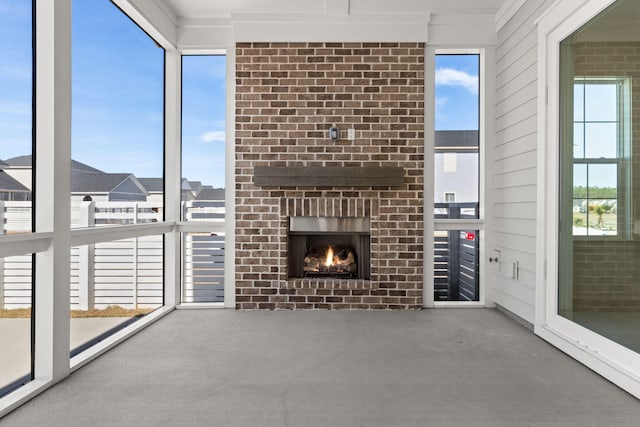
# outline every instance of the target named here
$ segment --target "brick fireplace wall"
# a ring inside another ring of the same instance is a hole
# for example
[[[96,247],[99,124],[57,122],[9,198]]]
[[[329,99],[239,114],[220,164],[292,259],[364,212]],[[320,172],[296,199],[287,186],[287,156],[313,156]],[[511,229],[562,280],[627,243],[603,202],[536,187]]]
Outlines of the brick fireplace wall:
[[[424,43],[237,43],[236,48],[236,305],[238,309],[418,309],[422,307],[423,267],[424,111]],[[295,215],[320,216],[369,216],[371,223],[371,280],[325,279],[289,279],[287,269],[287,247],[288,217]],[[404,184],[399,187],[264,187],[254,185],[255,166],[404,167]],[[332,125],[341,130],[340,140],[330,142],[326,133]],[[356,140],[347,140],[348,128],[356,128]]]

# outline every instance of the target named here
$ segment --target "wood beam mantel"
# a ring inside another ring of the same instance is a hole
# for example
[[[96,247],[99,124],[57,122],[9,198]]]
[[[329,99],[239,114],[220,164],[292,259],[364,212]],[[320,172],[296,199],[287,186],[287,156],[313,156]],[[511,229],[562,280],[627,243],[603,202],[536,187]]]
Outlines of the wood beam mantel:
[[[258,186],[273,187],[395,187],[402,186],[404,182],[404,167],[299,167],[295,166],[287,167],[255,166],[254,171],[254,184]]]

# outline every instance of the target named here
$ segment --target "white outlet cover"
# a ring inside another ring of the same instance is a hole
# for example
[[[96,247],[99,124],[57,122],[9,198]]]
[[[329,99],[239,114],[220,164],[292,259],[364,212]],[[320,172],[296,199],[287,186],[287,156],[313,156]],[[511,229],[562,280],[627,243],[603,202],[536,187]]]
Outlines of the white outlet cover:
[[[350,140],[355,140],[355,130],[354,128],[350,128],[349,130],[348,128],[348,132],[347,139]]]

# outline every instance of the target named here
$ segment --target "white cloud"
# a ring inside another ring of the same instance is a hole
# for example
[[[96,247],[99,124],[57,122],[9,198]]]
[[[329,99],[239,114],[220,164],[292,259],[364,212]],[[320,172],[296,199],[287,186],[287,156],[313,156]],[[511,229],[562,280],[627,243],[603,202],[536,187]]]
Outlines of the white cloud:
[[[206,132],[200,135],[199,138],[202,141],[206,143],[213,142],[220,142],[224,143],[225,141],[225,131],[221,130],[216,130],[218,131],[212,131]]]
[[[457,86],[461,86],[473,93],[478,94],[478,76],[471,75],[462,71],[450,68],[441,68],[436,70],[436,85]]]

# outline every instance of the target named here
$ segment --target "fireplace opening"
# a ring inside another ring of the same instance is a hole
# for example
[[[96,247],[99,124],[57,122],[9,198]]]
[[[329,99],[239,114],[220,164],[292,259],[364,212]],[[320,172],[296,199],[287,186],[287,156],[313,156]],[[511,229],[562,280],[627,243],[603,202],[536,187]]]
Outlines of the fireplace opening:
[[[319,278],[370,279],[370,228],[369,219],[364,217],[289,217],[288,267],[289,278]]]

